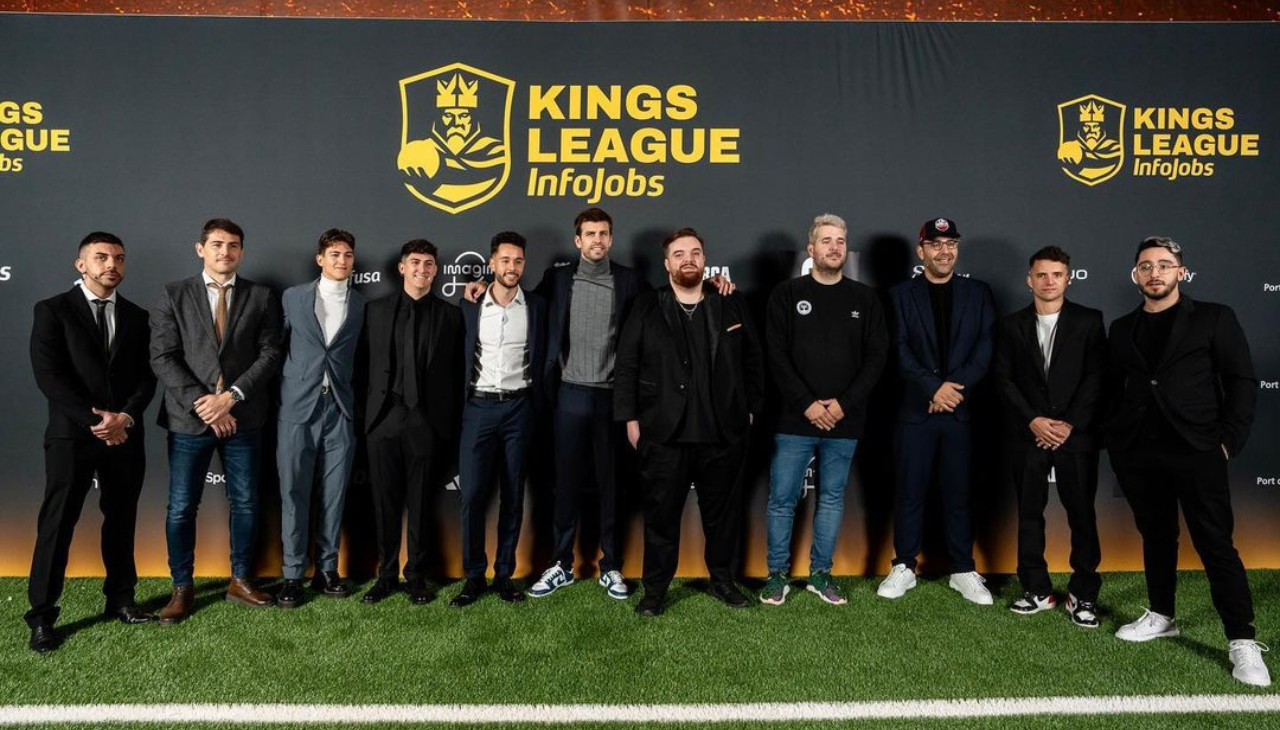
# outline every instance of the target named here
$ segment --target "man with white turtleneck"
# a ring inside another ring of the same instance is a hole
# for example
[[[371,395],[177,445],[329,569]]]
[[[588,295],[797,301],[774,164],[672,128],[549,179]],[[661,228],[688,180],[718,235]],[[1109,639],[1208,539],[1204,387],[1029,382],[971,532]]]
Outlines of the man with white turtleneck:
[[[339,229],[329,229],[320,236],[316,261],[322,272],[317,280],[288,289],[283,295],[284,333],[289,346],[282,376],[277,463],[280,476],[284,583],[276,599],[281,608],[295,608],[303,601],[303,578],[307,567],[312,487],[316,470],[320,469],[322,485],[318,513],[313,588],[328,597],[344,598],[350,595],[338,572],[339,540],[345,497],[355,455],[353,371],[363,321],[364,297],[349,285],[354,266],[354,235]]]

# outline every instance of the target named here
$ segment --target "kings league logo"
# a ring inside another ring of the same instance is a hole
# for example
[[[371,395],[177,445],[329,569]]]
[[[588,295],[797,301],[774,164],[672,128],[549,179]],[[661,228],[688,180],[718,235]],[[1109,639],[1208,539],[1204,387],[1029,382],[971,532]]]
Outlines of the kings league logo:
[[[462,63],[454,63],[400,80],[402,120],[401,144],[397,160],[406,190],[420,201],[452,215],[480,205],[494,197],[506,185],[511,169],[510,124],[515,82]]]
[[[1088,95],[1057,105],[1060,131],[1057,157],[1063,172],[1074,180],[1089,186],[1094,186],[1115,176],[1124,165],[1124,135],[1126,106],[1095,95]]]

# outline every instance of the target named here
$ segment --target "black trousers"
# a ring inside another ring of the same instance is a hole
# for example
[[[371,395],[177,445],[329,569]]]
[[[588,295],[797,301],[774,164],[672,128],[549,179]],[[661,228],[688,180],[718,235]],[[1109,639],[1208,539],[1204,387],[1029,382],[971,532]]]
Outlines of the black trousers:
[[[915,569],[923,541],[923,527],[926,498],[935,473],[941,490],[947,548],[953,574],[975,570],[969,500],[969,485],[971,454],[971,423],[956,420],[951,414],[934,414],[922,423],[898,423],[895,428],[894,449],[898,480],[894,506],[894,543],[896,556],[893,562]]]
[[[1046,450],[1019,443],[1006,445],[1006,468],[1017,498],[1018,510],[1018,576],[1024,590],[1043,596],[1053,591],[1044,555],[1046,542],[1044,513],[1048,499],[1048,479],[1050,468],[1054,469],[1058,493],[1067,516],[1071,538],[1070,563],[1073,572],[1068,584],[1068,591],[1081,601],[1096,602],[1101,584],[1098,568],[1101,556],[1095,508],[1098,477],[1098,451],[1072,453]]]
[[[465,576],[469,579],[484,578],[488,568],[488,557],[485,551],[486,518],[491,486],[496,471],[499,483],[499,509],[497,550],[494,562],[494,579],[509,579],[516,568],[516,551],[523,519],[525,466],[534,423],[533,405],[529,396],[522,395],[508,401],[489,400],[473,397],[468,400],[463,411],[459,460],[460,506],[462,529],[462,561]]]
[[[1136,523],[1143,540],[1144,564],[1151,610],[1167,616],[1175,616],[1179,532],[1178,509],[1180,504],[1194,546],[1204,566],[1214,604],[1229,640],[1255,638],[1253,604],[1245,570],[1232,539],[1234,519],[1230,498],[1226,459],[1220,450],[1192,451],[1189,447],[1171,448],[1156,444],[1142,444],[1128,452],[1111,452],[1112,466],[1134,513]]]
[[[425,579],[428,556],[429,510],[427,505],[432,488],[443,481],[441,472],[450,459],[446,444],[425,420],[425,415],[420,408],[408,409],[398,399],[383,420],[367,438],[367,443],[379,560],[378,578],[393,581],[399,580],[402,525],[407,507],[407,533],[408,547],[404,573],[406,580]]]
[[[107,611],[133,604],[137,575],[134,555],[137,506],[145,474],[145,453],[142,433],[134,431],[123,445],[110,447],[98,439],[49,439],[45,441],[46,487],[38,518],[37,538],[30,573],[28,595],[31,608],[24,617],[29,626],[52,625],[57,619],[73,533],[96,474],[99,488],[99,507],[103,515],[101,534],[101,551],[105,569],[103,589]]]
[[[615,474],[615,452],[618,442],[618,425],[613,422],[612,389],[562,383],[558,392],[553,427],[555,455],[554,520],[554,559],[567,570],[573,570],[576,531],[581,515],[581,497],[594,488],[598,495],[601,557],[599,568],[601,573],[621,569],[620,547],[615,530],[617,519],[617,480]]]
[[[745,454],[745,439],[720,444],[667,444],[647,442],[642,439],[639,444],[640,475],[647,490],[644,501],[645,523],[643,585],[646,596],[664,597],[678,566],[681,519],[691,483],[696,484],[699,506],[705,537],[705,562],[713,583],[733,580],[733,562],[739,548],[742,517],[741,471]]]

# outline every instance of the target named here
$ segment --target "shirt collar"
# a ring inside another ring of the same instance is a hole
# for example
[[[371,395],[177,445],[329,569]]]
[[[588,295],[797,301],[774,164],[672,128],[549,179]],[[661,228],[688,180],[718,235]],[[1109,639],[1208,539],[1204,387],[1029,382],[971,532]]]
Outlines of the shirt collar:
[[[512,304],[517,304],[521,306],[525,305],[525,300],[523,290],[521,287],[517,287],[516,293],[511,303]],[[491,293],[492,283],[490,286],[485,292],[484,299],[484,306],[496,306],[496,302],[493,298]]]
[[[202,278],[207,289],[209,284],[218,284],[207,272],[202,270]],[[234,274],[233,275],[224,286],[234,287],[236,284],[238,275]]]
[[[92,292],[85,284],[82,279],[78,284],[89,303],[93,304],[95,300],[100,299],[97,295]],[[116,291],[113,289],[110,295],[104,299],[110,303],[115,304],[117,300]]]

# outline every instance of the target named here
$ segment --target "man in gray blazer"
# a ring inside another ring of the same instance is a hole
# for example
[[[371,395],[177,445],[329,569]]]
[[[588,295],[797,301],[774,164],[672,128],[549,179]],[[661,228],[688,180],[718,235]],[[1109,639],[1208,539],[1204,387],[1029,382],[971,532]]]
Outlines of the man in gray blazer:
[[[168,430],[169,494],[166,528],[170,569],[174,585],[171,599],[160,613],[161,624],[176,624],[189,616],[194,606],[193,582],[196,516],[213,453],[220,455],[230,507],[231,579],[226,599],[257,608],[274,604],[272,596],[256,589],[250,580],[257,511],[257,477],[261,430],[270,410],[270,385],[282,362],[280,302],[268,287],[237,276],[243,253],[243,230],[227,218],[206,222],[194,250],[204,265],[198,276],[167,284],[151,320],[151,366],[166,390],[157,423]]]
[[[316,261],[322,272],[317,280],[287,289],[283,294],[284,334],[287,344],[281,384],[277,461],[280,478],[284,583],[276,598],[280,608],[294,608],[303,601],[303,576],[307,566],[312,486],[318,466],[321,476],[321,490],[317,523],[315,572],[311,587],[329,597],[345,598],[350,594],[338,572],[339,537],[347,488],[355,453],[353,371],[364,314],[365,298],[349,285],[355,262],[353,234],[339,229],[328,229],[319,239]]]

